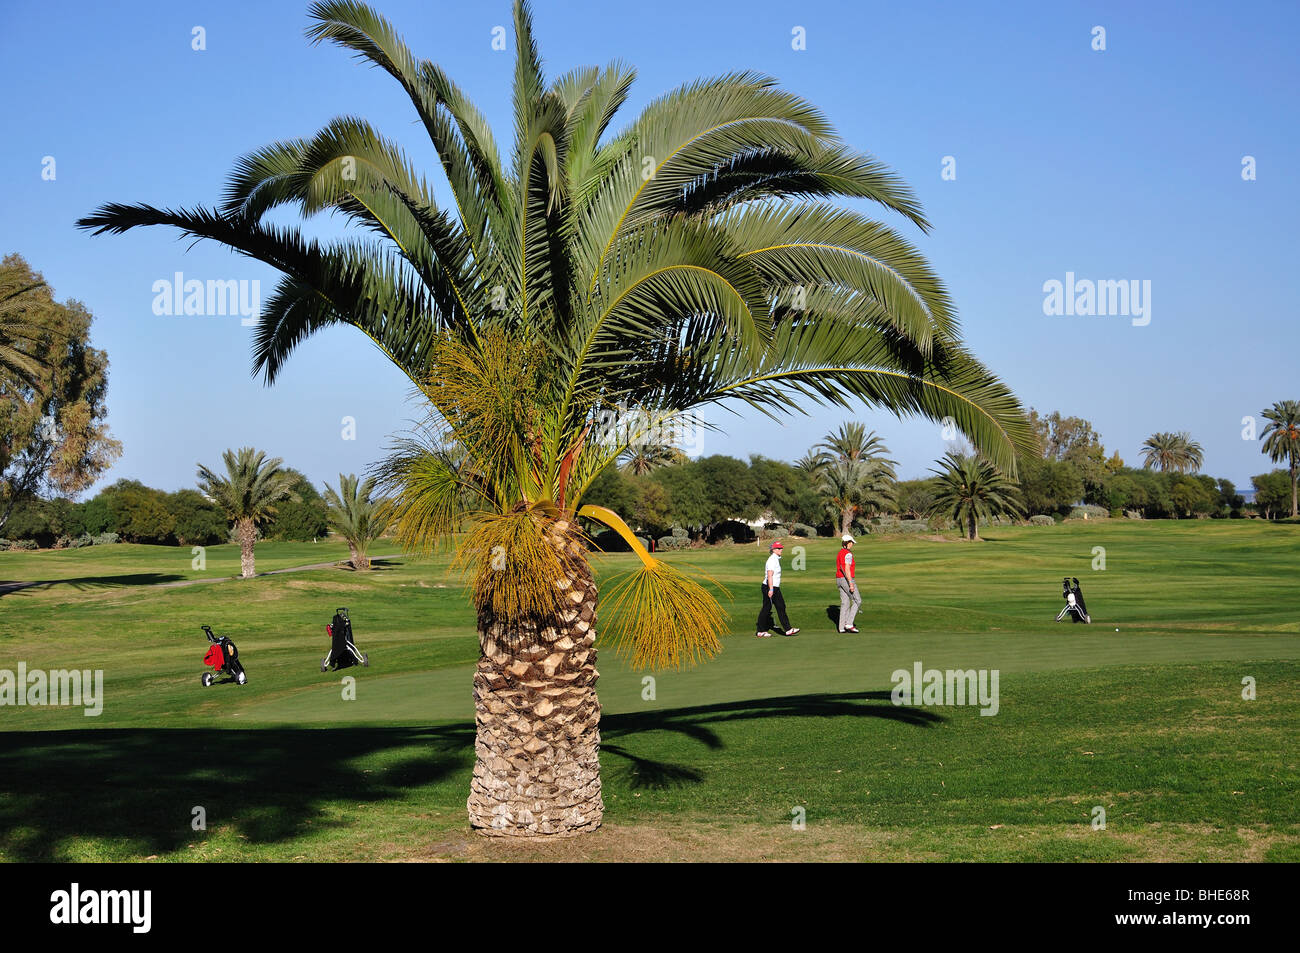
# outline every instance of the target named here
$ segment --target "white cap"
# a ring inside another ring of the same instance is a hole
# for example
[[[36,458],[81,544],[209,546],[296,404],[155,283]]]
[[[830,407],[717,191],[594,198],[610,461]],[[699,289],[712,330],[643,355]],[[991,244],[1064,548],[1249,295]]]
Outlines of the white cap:
[[[854,538],[850,535],[846,533],[841,537],[842,541],[847,543],[850,542],[855,542]]]

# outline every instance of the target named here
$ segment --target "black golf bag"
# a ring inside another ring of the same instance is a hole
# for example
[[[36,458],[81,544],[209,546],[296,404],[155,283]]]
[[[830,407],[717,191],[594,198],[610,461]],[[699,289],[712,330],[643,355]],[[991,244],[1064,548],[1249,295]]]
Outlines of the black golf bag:
[[[338,608],[332,622],[326,628],[331,641],[331,647],[321,664],[321,671],[341,669],[359,664],[368,668],[368,655],[360,652],[354,644],[352,629],[347,607]]]
[[[1090,618],[1082,594],[1078,578],[1064,577],[1063,582],[1063,597],[1067,603],[1056,618],[1057,623],[1062,621],[1068,613],[1073,623],[1090,623]]]
[[[202,629],[211,645],[204,658],[204,663],[215,671],[202,673],[201,680],[204,687],[211,687],[215,682],[218,675],[226,676],[228,680],[240,685],[246,684],[247,678],[243,665],[239,660],[237,647],[229,637],[216,635],[208,625],[202,625]]]

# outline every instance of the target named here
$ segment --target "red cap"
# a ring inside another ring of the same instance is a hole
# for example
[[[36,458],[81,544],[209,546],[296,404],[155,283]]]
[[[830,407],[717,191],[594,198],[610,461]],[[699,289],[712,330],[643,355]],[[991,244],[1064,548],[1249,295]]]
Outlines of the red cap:
[[[783,544],[779,541],[775,541],[770,545],[770,549],[783,549]]]

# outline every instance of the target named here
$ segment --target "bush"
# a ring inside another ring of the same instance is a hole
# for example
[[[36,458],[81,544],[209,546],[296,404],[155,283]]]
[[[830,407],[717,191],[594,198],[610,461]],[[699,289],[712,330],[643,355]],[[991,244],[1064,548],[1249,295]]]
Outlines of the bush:
[[[688,531],[680,525],[675,525],[671,527],[671,536],[675,538],[688,539],[689,535]]]
[[[38,549],[38,545],[35,540],[27,539],[11,541],[8,548],[15,551],[29,551]]]
[[[12,545],[10,540],[2,538],[0,538],[0,552],[8,551]]]
[[[1056,520],[1052,516],[1040,514],[1029,517],[1029,525],[1042,526],[1051,526],[1056,524]]]
[[[1144,518],[1141,510],[1124,510],[1124,517],[1127,519],[1140,520]]]
[[[667,550],[684,549],[689,547],[690,543],[689,539],[685,536],[666,535],[658,539],[656,548],[659,550]]]
[[[91,545],[110,545],[119,543],[122,540],[118,533],[109,531],[99,534],[92,539]]]
[[[1071,520],[1096,519],[1105,519],[1110,517],[1110,511],[1106,508],[1101,506],[1089,504],[1073,507],[1067,518]]]
[[[766,541],[781,539],[785,539],[789,537],[789,532],[784,526],[774,525],[769,527],[765,527],[757,531],[757,538],[761,540]]]
[[[607,529],[593,536],[592,543],[594,548],[604,553],[628,552],[632,549],[623,538],[615,531],[611,529]]]
[[[789,530],[794,536],[806,538],[817,538],[818,534],[816,528],[804,523],[794,523]]]
[[[708,543],[716,543],[725,541],[732,543],[743,543],[752,542],[755,538],[755,534],[752,528],[743,522],[732,520],[727,520],[712,527],[707,538]]]

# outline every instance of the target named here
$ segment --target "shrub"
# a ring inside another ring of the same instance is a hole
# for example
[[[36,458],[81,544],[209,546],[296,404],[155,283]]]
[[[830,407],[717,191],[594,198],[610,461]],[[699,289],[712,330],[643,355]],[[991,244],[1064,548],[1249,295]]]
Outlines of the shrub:
[[[659,538],[657,542],[657,550],[671,550],[688,548],[690,543],[689,539],[685,536],[668,535]]]
[[[0,538],[0,552],[8,551],[12,545],[10,540],[2,538]]]
[[[607,529],[593,536],[592,543],[594,548],[604,553],[628,552],[632,549],[623,538],[615,530]]]
[[[671,527],[671,536],[676,538],[687,539],[689,535],[688,531],[683,527],[679,525],[675,525]]]
[[[29,551],[38,549],[38,543],[34,540],[26,539],[16,540],[11,542],[9,548],[16,551]]]
[[[754,541],[755,534],[752,528],[743,522],[732,520],[727,520],[716,525],[710,529],[707,539],[708,543],[716,543],[725,540],[734,543],[745,543]]]
[[[794,523],[789,530],[794,536],[806,538],[817,538],[818,534],[816,528],[804,523]]]
[[[121,538],[118,533],[109,531],[99,534],[93,538],[91,545],[108,545],[120,543]]]
[[[757,533],[757,538],[761,540],[766,541],[781,539],[785,539],[789,537],[789,532],[784,526],[775,525],[760,529]]]
[[[1073,507],[1067,518],[1071,520],[1088,519],[1105,519],[1110,517],[1110,511],[1106,508],[1101,506],[1090,504],[1081,505]]]
[[[1028,521],[1030,525],[1041,526],[1051,526],[1056,524],[1056,520],[1050,515],[1039,514],[1030,517]]]
[[[1131,519],[1140,520],[1144,518],[1141,510],[1124,510],[1124,518]]]

